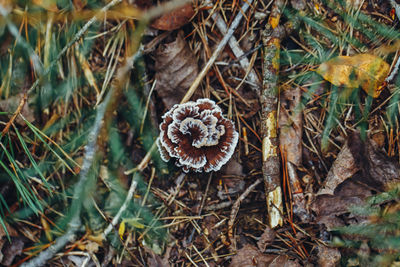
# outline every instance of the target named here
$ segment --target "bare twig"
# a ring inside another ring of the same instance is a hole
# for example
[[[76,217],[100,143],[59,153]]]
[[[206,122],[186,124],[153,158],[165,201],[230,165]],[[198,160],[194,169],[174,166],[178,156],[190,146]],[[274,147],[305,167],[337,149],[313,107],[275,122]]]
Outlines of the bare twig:
[[[27,101],[27,94],[28,93],[24,92],[21,97],[20,102],[16,110],[10,119],[7,123],[1,134],[1,136],[4,136],[8,131],[10,127],[16,118],[21,112]]]
[[[239,25],[240,22],[243,17],[243,13],[244,13],[248,10],[249,6],[254,0],[247,0],[243,5],[240,13],[239,11],[228,30],[223,38],[220,42],[210,58],[207,63],[203,68],[194,81],[183,98],[181,102],[182,103],[189,101],[189,100],[199,85],[200,83],[214,63],[217,58],[228,42],[231,37],[232,37],[234,32]]]
[[[233,205],[232,209],[228,223],[228,236],[230,240],[231,246],[232,249],[235,250],[236,244],[235,240],[233,236],[233,226],[238,212],[240,207],[240,205],[244,200],[253,190],[257,185],[263,181],[263,179],[259,178],[244,191],[235,202]]]
[[[103,235],[104,238],[109,234],[118,222],[122,214],[126,209],[131,201],[134,193],[135,192],[138,180],[138,173],[135,173],[133,176],[131,184],[126,197],[122,205],[113,219],[106,229],[104,230]]]
[[[111,89],[105,100],[102,104],[98,106],[94,124],[88,136],[88,143],[85,147],[85,154],[78,183],[74,187],[73,201],[72,206],[76,206],[76,209],[73,211],[72,218],[68,225],[66,233],[62,236],[56,239],[55,243],[53,244],[47,249],[42,252],[35,258],[28,262],[20,265],[26,267],[34,267],[43,265],[57,253],[57,251],[63,248],[67,243],[72,241],[76,238],[75,234],[81,225],[80,215],[82,207],[79,201],[81,201],[84,193],[85,185],[88,179],[90,169],[93,163],[97,149],[97,138],[103,123],[103,118],[108,104],[111,98],[112,91]],[[75,201],[76,205],[73,205]]]
[[[241,66],[245,71],[249,68],[250,64],[250,62],[249,61],[242,49],[240,48],[239,43],[235,37],[236,36],[232,36],[228,41],[229,45],[232,50],[233,54],[239,59],[240,58],[239,62]],[[212,10],[209,10],[209,13],[212,14],[211,16],[220,32],[224,35],[227,33],[227,26],[225,22],[222,18],[220,14],[216,13],[217,12],[212,13]],[[261,86],[257,75],[253,68],[251,69],[248,74],[247,79],[251,88],[256,91],[259,92]]]

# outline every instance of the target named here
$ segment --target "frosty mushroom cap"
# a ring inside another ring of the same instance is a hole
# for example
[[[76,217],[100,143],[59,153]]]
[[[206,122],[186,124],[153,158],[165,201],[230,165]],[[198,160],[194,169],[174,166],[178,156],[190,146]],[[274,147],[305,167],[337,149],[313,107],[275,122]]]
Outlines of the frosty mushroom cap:
[[[188,102],[184,104],[176,104],[162,117],[163,121],[160,125],[160,136],[157,143],[161,157],[165,161],[175,158],[175,164],[180,167],[186,172],[190,171],[203,172],[218,171],[232,156],[238,141],[238,134],[235,130],[233,122],[223,117],[221,109],[216,105],[214,101],[207,99],[200,99],[195,102]]]

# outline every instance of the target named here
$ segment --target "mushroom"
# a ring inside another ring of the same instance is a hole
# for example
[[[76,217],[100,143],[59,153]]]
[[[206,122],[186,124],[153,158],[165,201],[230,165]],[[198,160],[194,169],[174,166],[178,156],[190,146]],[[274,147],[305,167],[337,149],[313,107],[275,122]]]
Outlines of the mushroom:
[[[160,125],[160,135],[157,142],[161,157],[166,162],[174,157],[176,166],[182,167],[184,172],[194,171],[199,172],[203,172],[218,171],[232,156],[238,141],[238,134],[232,121],[223,117],[221,109],[216,105],[214,101],[207,99],[199,99],[195,102],[189,102],[182,104],[176,104],[166,113],[162,117],[163,121]]]

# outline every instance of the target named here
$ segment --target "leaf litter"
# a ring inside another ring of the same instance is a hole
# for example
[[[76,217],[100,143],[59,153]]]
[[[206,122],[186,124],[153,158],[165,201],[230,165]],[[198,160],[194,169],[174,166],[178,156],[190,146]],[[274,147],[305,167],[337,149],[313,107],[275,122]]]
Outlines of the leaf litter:
[[[389,4],[378,5],[378,1],[347,1],[343,6],[333,1],[287,1],[282,20],[274,22],[281,44],[279,79],[280,94],[279,119],[279,132],[284,208],[282,214],[285,225],[273,229],[269,228],[264,188],[260,184],[247,191],[262,175],[260,103],[255,88],[259,85],[249,83],[266,73],[262,68],[263,54],[259,45],[272,6],[261,1],[254,1],[248,11],[241,12],[243,1],[222,1],[211,3],[206,1],[187,4],[183,9],[162,15],[145,33],[144,45],[150,48],[144,51],[146,66],[144,83],[148,86],[146,97],[128,106],[124,98],[119,104],[122,110],[112,112],[116,122],[111,128],[120,134],[122,145],[115,141],[109,150],[121,150],[126,146],[134,164],[140,164],[144,182],[134,194],[132,202],[146,208],[155,208],[152,215],[141,209],[130,214],[128,219],[140,222],[140,227],[121,228],[122,219],[115,225],[116,239],[88,240],[99,235],[92,232],[108,224],[121,204],[131,181],[124,173],[126,166],[119,166],[117,171],[108,171],[94,197],[98,217],[95,228],[89,218],[84,219],[86,233],[78,233],[82,240],[72,242],[48,264],[62,264],[62,260],[78,264],[97,264],[95,258],[80,253],[93,254],[106,264],[145,266],[315,266],[336,266],[348,253],[347,249],[333,247],[332,238],[338,226],[357,225],[381,220],[375,217],[350,211],[348,207],[364,205],[379,193],[397,187],[399,178],[399,138],[398,117],[389,122],[385,112],[397,104],[394,83],[387,91],[384,81],[396,64],[395,51],[381,53],[378,58],[372,51],[382,46],[390,46],[393,38],[387,28],[396,28],[397,18],[392,18]],[[124,113],[147,102],[149,116],[156,122],[174,104],[180,103],[226,33],[214,25],[214,12],[229,27],[240,12],[245,16],[233,35],[240,45],[226,44],[190,100],[204,97],[213,99],[228,118],[234,121],[240,137],[234,156],[221,171],[206,175],[199,173],[182,175],[179,169],[171,166],[158,167],[156,157],[150,158],[145,136],[137,135],[150,125],[146,119],[140,131],[134,128],[135,120],[141,121],[140,113]],[[51,105],[39,117],[26,105],[20,114],[36,125],[46,125],[45,129],[57,143],[72,139],[71,146],[79,148],[71,153],[75,159],[82,158],[83,145],[67,134],[86,124],[84,107],[94,108],[96,92],[88,90],[94,85],[89,81],[80,91],[72,93],[71,100]],[[96,39],[93,51],[82,51],[82,56],[88,55],[87,63],[98,84],[113,67],[108,65],[117,48],[113,35],[118,31],[124,44],[118,49],[120,56],[129,51],[127,35],[134,24],[131,16],[122,20],[107,18]],[[33,216],[33,225],[20,221],[24,226],[18,234],[27,236],[32,241],[3,247],[2,252],[9,260],[3,264],[14,264],[31,255],[27,249],[47,233]],[[1,109],[11,113],[16,109],[6,105],[19,103],[18,98],[9,97],[0,101]],[[379,134],[358,132],[363,125],[373,125],[372,119],[379,121]],[[35,160],[42,157],[36,140],[26,138]],[[121,164],[121,152],[101,163],[102,168]],[[154,236],[146,235],[153,230],[168,229],[168,239],[160,241]],[[90,2],[72,1],[77,12],[91,10]],[[396,214],[398,207],[393,200],[382,203],[388,214]],[[32,183],[41,197],[47,194],[43,186],[32,176]],[[55,169],[51,176],[62,181],[68,176],[64,170]],[[152,7],[147,1],[133,1],[133,6]],[[60,60],[58,83],[67,69]],[[56,8],[39,3],[48,12],[59,12]],[[16,150],[19,160],[12,167],[27,164]],[[323,137],[328,140],[328,150],[321,149]],[[368,254],[367,246],[359,247],[358,254]],[[71,124],[60,114],[76,118]],[[334,98],[343,91],[347,90],[345,98]],[[142,93],[140,86],[126,90]],[[242,57],[246,57],[247,69],[243,69]],[[142,223],[143,211],[150,220]],[[130,4],[124,3],[125,11],[131,11]],[[57,217],[49,207],[45,213]],[[366,93],[354,94],[361,87]],[[116,67],[124,60],[118,56]],[[109,153],[108,147],[102,148],[102,153]],[[17,118],[18,127],[25,122]],[[103,132],[99,139],[109,135]],[[244,78],[251,73],[253,79]]]

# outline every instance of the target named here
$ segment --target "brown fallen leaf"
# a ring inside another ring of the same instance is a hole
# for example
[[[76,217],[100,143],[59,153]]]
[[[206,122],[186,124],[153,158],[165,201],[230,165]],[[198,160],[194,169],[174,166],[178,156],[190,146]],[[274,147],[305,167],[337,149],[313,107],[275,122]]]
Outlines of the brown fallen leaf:
[[[312,204],[311,208],[317,216],[316,221],[320,224],[325,224],[328,230],[340,226],[356,221],[358,223],[368,220],[362,216],[349,214],[349,206],[359,206],[365,203],[366,198],[379,191],[390,189],[392,185],[398,184],[400,177],[400,166],[398,162],[388,157],[372,139],[367,139],[365,142],[361,140],[359,133],[353,133],[349,137],[346,143],[342,149],[328,174],[327,180],[323,188],[317,193],[317,197]]]
[[[331,59],[321,64],[316,71],[319,74],[326,80],[337,86],[342,86],[350,88],[356,88],[360,87],[368,94],[375,98],[379,96],[382,90],[381,84],[382,85],[389,72],[390,66],[383,59],[371,54],[359,54],[352,56],[339,56]]]
[[[297,171],[297,167],[302,165],[302,143],[303,123],[302,110],[300,106],[301,104],[301,91],[299,87],[285,89],[282,92],[280,104],[281,104],[279,115],[279,142],[283,155],[288,173],[293,200],[293,212],[304,222],[308,221],[309,219],[308,213],[306,207],[306,202],[303,191]]]
[[[326,194],[330,195],[334,195],[334,191],[338,185],[342,183],[347,179],[353,176],[359,169],[356,164],[353,155],[350,150],[348,146],[347,141],[343,146],[332,166],[329,171],[325,180],[324,185],[320,189],[317,194],[318,195]]]
[[[349,147],[356,163],[361,171],[357,178],[360,181],[379,191],[388,190],[394,185],[398,184],[400,180],[400,165],[397,160],[394,159],[387,156],[386,152],[382,150],[379,146],[373,139],[367,139],[364,143],[360,138],[359,134],[355,133],[349,137]]]
[[[170,109],[174,104],[179,103],[198,74],[198,67],[196,57],[190,49],[183,38],[181,32],[176,36],[176,40],[170,43],[162,45],[157,49],[154,55],[155,61],[155,68],[156,72],[155,77],[157,81],[155,89],[167,108]],[[200,98],[199,95],[195,95],[192,99]]]
[[[1,262],[2,266],[10,266],[13,262],[15,257],[22,254],[22,251],[24,247],[25,243],[25,239],[22,237],[11,237],[11,243],[7,240],[3,246],[2,250],[3,258]]]
[[[232,267],[238,267],[245,266],[252,267],[250,266],[259,267],[294,267],[301,266],[297,261],[291,260],[285,255],[262,254],[254,245],[246,244],[241,248],[233,258],[229,266]]]
[[[168,13],[163,15],[159,18],[154,21],[151,25],[154,28],[161,30],[171,31],[177,29],[190,22],[191,18],[194,16],[195,12],[193,8],[192,3],[189,3],[185,5]]]
[[[325,225],[328,231],[340,226],[344,226],[346,224],[355,220],[358,223],[365,222],[367,218],[360,216],[349,215],[349,207],[354,206],[360,206],[364,204],[367,197],[372,196],[371,189],[367,186],[356,182],[351,179],[348,179],[338,186],[338,187],[335,191],[334,195],[318,195],[311,205],[311,210],[315,213],[316,217],[315,220],[318,224]]]
[[[337,248],[333,248],[325,246],[321,244],[317,246],[318,256],[318,266],[327,267],[333,267],[338,266],[339,262],[341,258],[341,254]]]
[[[260,251],[265,251],[266,247],[271,244],[275,238],[276,234],[276,232],[268,226],[266,226],[263,233],[257,243],[257,247],[258,247]]]
[[[279,122],[280,136],[279,142],[281,147],[285,149],[287,160],[297,166],[301,165],[302,161],[302,137],[303,129],[302,131],[303,123],[301,106],[301,90],[299,86],[295,88],[290,88],[282,91],[282,93],[280,101],[281,107],[279,115]]]
[[[163,257],[159,256],[149,249],[146,248],[146,250],[149,254],[149,256],[147,259],[147,266],[152,267],[162,267],[171,266],[168,259],[169,259],[171,250],[171,247],[167,247],[165,253]]]

